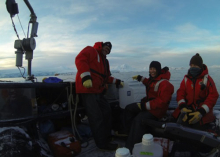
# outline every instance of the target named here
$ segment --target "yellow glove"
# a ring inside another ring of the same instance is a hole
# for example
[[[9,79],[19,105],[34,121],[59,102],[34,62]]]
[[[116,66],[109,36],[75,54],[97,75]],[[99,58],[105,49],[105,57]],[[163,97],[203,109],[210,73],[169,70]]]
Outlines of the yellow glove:
[[[200,121],[202,117],[201,113],[198,111],[192,113],[190,113],[189,116],[193,116],[194,117],[189,120],[189,124],[194,124]]]
[[[136,75],[132,77],[133,80],[137,80],[138,76],[139,75]]]
[[[181,111],[181,113],[186,113],[192,112],[192,110],[186,108],[182,108]],[[184,123],[188,118],[187,114],[185,114],[185,115],[182,120]]]
[[[120,84],[123,88],[124,85],[124,82],[122,80]]]
[[[91,79],[89,79],[83,82],[83,86],[86,88],[91,88],[92,87],[92,83]]]
[[[137,103],[137,105],[141,111],[141,103]]]
[[[189,109],[188,109],[184,107],[184,108],[181,109],[181,113],[185,112],[188,113],[193,111]]]

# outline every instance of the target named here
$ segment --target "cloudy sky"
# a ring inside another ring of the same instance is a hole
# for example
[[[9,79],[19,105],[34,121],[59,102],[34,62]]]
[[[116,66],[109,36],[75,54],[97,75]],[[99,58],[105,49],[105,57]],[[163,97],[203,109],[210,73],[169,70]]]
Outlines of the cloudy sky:
[[[220,66],[220,0],[122,0],[113,0],[109,1],[103,0],[29,0],[37,16],[37,21],[39,22],[38,35],[35,39],[37,44],[32,62],[32,66],[34,70],[56,69],[58,71],[67,70],[71,70],[75,71],[75,57],[85,46],[89,45],[93,46],[96,41],[111,41],[113,46],[111,53],[108,57],[111,69],[114,69],[121,65],[125,64],[135,69],[142,70],[147,68],[152,60],[157,60],[161,62],[162,66],[179,67],[187,67],[190,59],[194,54],[198,53],[202,56],[204,63],[210,66]],[[6,9],[5,0],[0,0],[0,65],[1,69],[17,69],[15,66],[15,55],[14,42],[17,38],[13,28],[10,16]],[[20,39],[23,39],[27,33],[30,13],[23,0],[16,0],[19,8],[19,14],[13,17],[14,22]],[[27,62],[24,55],[23,66],[27,67]],[[18,15],[22,25],[19,24]],[[25,32],[21,30],[22,26]]]

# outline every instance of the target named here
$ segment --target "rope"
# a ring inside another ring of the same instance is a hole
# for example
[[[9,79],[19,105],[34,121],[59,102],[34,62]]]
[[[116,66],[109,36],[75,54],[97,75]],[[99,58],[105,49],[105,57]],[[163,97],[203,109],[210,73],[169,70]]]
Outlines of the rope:
[[[25,68],[23,67],[18,67],[19,70],[21,75],[25,80],[26,78],[24,76],[25,72]],[[23,74],[21,73],[21,69],[19,68],[23,68],[24,70]]]
[[[68,99],[68,107],[70,111],[71,119],[71,125],[74,136],[75,136],[75,132],[72,122],[72,116],[71,103],[71,97],[68,91],[68,87],[66,87]],[[70,84],[71,86],[71,83]]]
[[[21,43],[21,46],[24,53],[26,53],[26,52],[22,44],[22,40],[20,40],[19,36],[16,29],[14,22],[12,18],[11,16],[11,18],[13,27],[16,34]]]
[[[23,32],[25,37],[26,37],[24,30],[22,25],[18,14],[17,15],[18,19]]]
[[[16,34],[18,39],[19,39],[20,43],[23,53],[27,53],[26,52],[22,44],[22,40],[20,40],[18,33],[15,26],[15,25],[13,20],[11,15],[11,17],[12,25]],[[22,76],[24,79],[25,70],[24,68],[24,72]],[[18,17],[20,24],[21,24],[19,16]],[[22,25],[21,25],[23,32],[24,32]],[[25,33],[24,34],[25,36]],[[22,66],[22,68],[23,68],[23,67]],[[19,68],[19,70],[20,70],[20,69]],[[21,74],[21,71],[20,72]]]
[[[72,115],[72,105],[70,104],[74,104],[74,102],[72,90],[72,82],[70,82],[70,92],[68,102],[70,110],[71,117],[71,121],[74,121],[70,124],[72,124],[72,129],[75,135],[75,130],[77,134],[81,141],[82,139],[82,138],[79,133],[76,127],[76,123],[75,120],[77,107],[79,100],[78,93],[76,96],[76,100],[75,104],[74,115]]]

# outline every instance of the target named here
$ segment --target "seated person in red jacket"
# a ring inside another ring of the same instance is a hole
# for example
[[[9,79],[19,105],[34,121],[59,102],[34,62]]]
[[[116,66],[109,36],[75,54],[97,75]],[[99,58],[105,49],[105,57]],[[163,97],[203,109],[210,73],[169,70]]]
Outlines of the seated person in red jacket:
[[[186,125],[190,127],[202,130],[204,130],[207,128],[207,124],[215,120],[215,117],[213,113],[213,107],[214,107],[219,96],[215,84],[213,80],[208,73],[208,69],[206,65],[204,64],[202,59],[200,55],[198,53],[192,57],[189,64],[190,66],[189,70],[187,75],[185,75],[180,85],[180,87],[177,91],[177,100],[178,106],[173,113],[173,117],[184,125]],[[185,115],[181,116],[179,116],[183,114]]]
[[[149,70],[149,78],[146,78],[139,75],[137,76],[133,76],[133,79],[140,81],[146,86],[146,97],[143,98],[140,103],[133,103],[126,106],[124,114],[125,130],[127,134],[128,132],[128,138],[125,146],[132,152],[135,143],[138,143],[142,141],[142,136],[147,133],[149,132],[148,128],[142,125],[142,120],[150,119],[153,120],[158,120],[165,116],[167,110],[174,91],[174,86],[169,82],[170,76],[171,75],[169,71],[168,67],[163,67],[165,68],[161,69],[161,64],[157,61],[153,61],[150,63]]]

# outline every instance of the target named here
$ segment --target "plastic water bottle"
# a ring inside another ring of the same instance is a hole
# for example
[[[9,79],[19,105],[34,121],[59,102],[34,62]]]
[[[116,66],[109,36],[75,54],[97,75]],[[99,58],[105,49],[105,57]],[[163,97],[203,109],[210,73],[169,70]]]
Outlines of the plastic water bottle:
[[[129,149],[128,149],[124,147],[123,148],[119,148],[116,150],[115,157],[132,157],[130,153]]]
[[[134,101],[134,93],[132,88],[130,87],[129,87],[128,83],[124,82],[124,84],[123,88],[119,88],[119,104],[122,109],[123,109],[129,104],[133,103]]]
[[[150,134],[145,134],[144,136],[143,134],[142,142],[140,143],[135,144],[133,150],[133,156],[136,157],[144,157],[142,156],[147,157],[163,157],[163,150],[162,146],[156,143],[154,143],[153,136]]]

